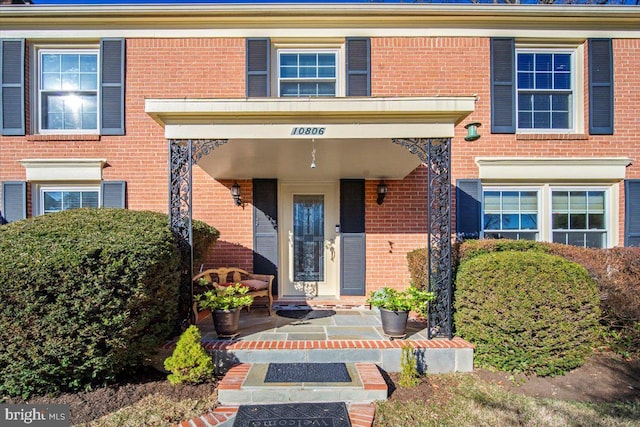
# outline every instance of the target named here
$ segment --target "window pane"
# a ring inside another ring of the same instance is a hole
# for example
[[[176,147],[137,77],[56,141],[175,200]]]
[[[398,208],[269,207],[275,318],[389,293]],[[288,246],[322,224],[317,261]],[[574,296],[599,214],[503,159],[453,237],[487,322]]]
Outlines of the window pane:
[[[552,54],[538,53],[535,56],[535,68],[536,72],[547,71],[552,71],[553,67],[553,59]]]
[[[485,214],[484,217],[484,229],[489,230],[497,230],[501,229],[500,224],[500,215],[498,214]]]
[[[60,65],[61,59],[59,54],[42,54],[42,72],[49,72],[60,73]]]
[[[75,111],[64,115],[64,129],[81,129],[81,116],[79,112]]]
[[[299,54],[299,64],[301,67],[304,66],[311,66],[315,68],[317,65],[317,55],[315,54]]]
[[[317,88],[315,83],[302,83],[300,84],[299,85],[299,95],[304,96],[311,96],[316,95],[317,91]]]
[[[503,199],[502,200],[503,205],[502,208],[505,211],[519,211],[519,192],[503,192],[502,195]]]
[[[318,86],[318,95],[321,96],[335,96],[335,83],[319,83]]]
[[[318,57],[318,65],[321,66],[335,68],[336,63],[335,60],[335,55],[333,54],[319,54]]]
[[[300,67],[299,70],[299,77],[302,78],[316,78],[317,76],[316,71],[318,70],[314,67]]]
[[[569,215],[570,217],[570,229],[579,230],[583,230],[587,228],[587,215],[585,214],[579,213],[581,214],[575,214],[573,213]]]
[[[558,73],[554,75],[554,89],[570,89],[571,83],[571,75],[568,73]]]
[[[568,113],[564,112],[556,112],[552,113],[552,124],[551,128],[556,129],[568,129],[569,127],[569,120]]]
[[[62,86],[61,85],[61,77],[59,73],[44,73],[42,76],[42,88],[45,90],[60,90]]]
[[[533,89],[534,87],[534,74],[532,73],[525,73],[519,72],[518,75],[518,88],[521,89]]]
[[[605,227],[604,214],[589,214],[588,217],[589,225],[588,223],[588,228],[591,229],[598,229],[602,230],[606,228]]]
[[[502,219],[502,229],[508,230],[511,229],[519,229],[519,215],[517,214],[503,214]]]
[[[606,234],[604,233],[586,233],[586,246],[588,247],[597,248],[601,248],[605,247],[605,238]]]
[[[520,53],[517,57],[517,71],[534,71],[534,62],[533,57],[534,57],[532,53]]]
[[[539,111],[541,110],[548,111],[550,110],[551,101],[550,100],[550,96],[546,94],[542,95],[534,95],[534,100],[533,102],[534,106],[534,110]]]
[[[569,54],[555,54],[554,57],[554,70],[557,71],[571,71],[571,55]]]
[[[290,66],[297,67],[298,63],[298,58],[296,54],[281,54],[280,57],[280,64],[283,66]]]
[[[64,117],[62,113],[48,113],[44,118],[44,123],[43,125],[45,129],[63,129],[63,117]]]
[[[82,109],[83,113],[88,113],[93,112],[94,114],[97,110],[97,97],[94,95],[86,95],[81,97]]]
[[[529,112],[520,112],[518,115],[518,127],[524,129],[528,129],[533,128],[533,114]]]
[[[598,191],[596,192],[588,192],[588,204],[590,212],[604,212],[605,201],[604,200],[604,191]]]
[[[526,210],[537,211],[538,206],[537,201],[537,192],[530,191],[532,192],[521,192],[521,210]]]
[[[532,103],[533,95],[529,94],[519,94],[518,97],[518,109],[522,111],[523,110],[532,111],[533,107]]]
[[[82,122],[82,129],[97,129],[97,115],[94,113],[83,113],[81,118]]]
[[[569,95],[559,94],[553,94],[555,95],[551,95],[552,103],[552,107],[553,111],[569,111]]]
[[[571,232],[566,234],[568,239],[567,243],[570,245],[578,246],[583,247],[585,246],[585,233],[581,232]]]
[[[552,209],[554,212],[563,211],[565,212],[568,211],[568,192],[564,191],[554,191],[552,194]]]
[[[552,74],[550,73],[536,73],[535,80],[535,88],[538,89],[552,89]]]
[[[62,192],[44,192],[44,204],[43,209],[45,213],[61,211],[62,209]]]
[[[537,229],[537,214],[522,214],[521,217],[521,223],[520,228],[523,229]]]
[[[554,232],[553,235],[553,242],[556,243],[567,244],[567,233],[561,232]]]
[[[63,210],[74,209],[81,207],[81,196],[80,192],[63,192]]]
[[[80,56],[80,72],[85,73],[97,73],[97,56],[92,54],[88,55],[84,54]]]
[[[546,129],[550,128],[551,122],[551,116],[550,112],[534,112],[534,127],[537,128],[541,128]]]
[[[298,68],[296,67],[281,67],[280,72],[281,79],[282,78],[297,78],[298,76]]]
[[[82,203],[81,202],[82,207],[89,207],[96,208],[99,206],[98,197],[98,192],[96,191],[84,191],[81,193],[81,197]]]
[[[79,74],[64,73],[60,76],[62,76],[62,89],[65,90],[75,90],[79,89]]]
[[[298,84],[296,83],[286,83],[282,82],[280,88],[280,96],[297,96],[298,94]]]
[[[571,191],[570,194],[570,208],[573,213],[577,211],[582,212],[586,212],[587,202],[587,193],[583,191]]]
[[[501,206],[500,203],[500,192],[490,191],[486,191],[484,194],[484,203],[485,211],[499,211]]]
[[[321,67],[317,70],[318,72],[318,77],[325,78],[335,78],[335,68],[333,67]]]
[[[97,74],[88,74],[84,73],[86,74],[80,74],[80,89],[83,90],[96,90],[97,88]]]
[[[62,54],[62,66],[61,71],[64,73],[78,73],[80,69],[79,64],[79,54]]]
[[[566,214],[555,214],[555,212],[552,216],[552,225],[553,229],[568,229],[569,222],[568,219],[568,215]]]

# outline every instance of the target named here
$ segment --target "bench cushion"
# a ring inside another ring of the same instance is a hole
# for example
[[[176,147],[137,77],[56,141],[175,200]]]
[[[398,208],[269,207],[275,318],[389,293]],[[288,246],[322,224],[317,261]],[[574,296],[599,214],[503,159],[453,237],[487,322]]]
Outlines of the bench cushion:
[[[254,279],[241,280],[240,284],[247,287],[252,291],[264,290],[268,289],[268,282],[260,280]],[[219,285],[225,287],[237,284],[233,282],[224,283]]]

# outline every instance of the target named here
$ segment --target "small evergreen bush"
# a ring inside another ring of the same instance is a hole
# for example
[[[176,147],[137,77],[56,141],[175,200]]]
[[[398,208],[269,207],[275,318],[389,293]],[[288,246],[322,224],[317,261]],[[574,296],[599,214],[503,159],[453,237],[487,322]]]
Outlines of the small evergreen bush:
[[[412,387],[417,386],[420,382],[420,375],[417,368],[417,359],[414,353],[414,349],[410,344],[406,343],[401,350],[401,369],[399,377],[399,384],[403,387]]]
[[[478,255],[465,261],[459,266],[457,277],[455,322],[458,334],[476,345],[475,359],[479,366],[491,366],[506,371],[535,373],[542,376],[561,374],[582,364],[594,347],[598,330],[599,309],[597,287],[583,267],[560,257],[538,251],[516,252],[512,250]]]
[[[214,372],[214,365],[210,355],[202,348],[200,330],[194,325],[190,325],[181,335],[171,356],[166,359],[164,363],[164,368],[172,372],[167,377],[171,384],[190,383],[194,384],[206,381],[211,378]]]
[[[168,226],[167,216],[159,213],[111,209],[76,209],[32,218],[0,227],[0,344],[0,395],[28,395],[80,390],[108,382],[118,375],[140,366],[172,332],[179,320],[177,307],[180,272],[180,257],[176,240]]]

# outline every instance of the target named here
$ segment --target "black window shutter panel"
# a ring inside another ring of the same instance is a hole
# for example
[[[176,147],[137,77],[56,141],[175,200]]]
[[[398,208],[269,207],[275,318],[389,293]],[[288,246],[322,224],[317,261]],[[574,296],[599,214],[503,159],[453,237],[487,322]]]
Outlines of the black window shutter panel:
[[[2,183],[2,204],[0,207],[0,224],[2,224],[19,220],[26,218],[26,182],[20,182],[8,181]]]
[[[126,208],[126,181],[101,181],[101,207],[106,208]]]
[[[613,74],[613,58],[612,43],[611,39],[588,39],[589,70],[589,127],[590,134],[599,135],[611,135],[614,131],[614,97]]]
[[[347,71],[346,80],[346,96],[371,96],[370,44],[370,38],[346,38],[346,67]]]
[[[255,274],[272,274],[276,276],[273,283],[272,292],[277,296],[278,288],[277,280],[278,264],[278,248],[277,223],[278,219],[277,212],[277,179],[253,179],[253,194],[254,236],[253,267]]]
[[[490,51],[491,61],[491,133],[511,134],[516,132],[516,120],[515,101],[516,97],[515,74],[515,48],[514,39],[510,38],[492,38]]]
[[[365,181],[357,179],[343,179],[340,183],[340,215],[341,237],[341,295],[353,295],[360,296],[365,295],[366,269],[366,246],[365,223]]]
[[[2,39],[0,42],[0,59],[1,63],[0,84],[0,129],[2,135],[11,136],[18,136],[25,135],[25,115],[24,82],[24,69],[25,39]]]
[[[266,38],[248,38],[246,41],[246,95],[248,98],[253,97],[270,97],[270,39]]]
[[[125,39],[117,38],[119,39],[103,39],[100,41],[101,59],[101,75],[100,79],[101,97],[101,129],[100,133],[103,135],[124,135],[125,131],[124,117],[125,111]]]
[[[640,246],[640,179],[625,180],[625,239],[624,246]]]
[[[456,181],[456,233],[459,239],[479,239],[481,230],[481,211],[482,189],[480,180],[476,179],[461,179]]]

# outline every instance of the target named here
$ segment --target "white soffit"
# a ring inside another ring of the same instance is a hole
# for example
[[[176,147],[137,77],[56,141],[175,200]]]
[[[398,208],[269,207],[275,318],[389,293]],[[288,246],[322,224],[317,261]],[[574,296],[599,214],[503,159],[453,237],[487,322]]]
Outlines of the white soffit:
[[[530,180],[551,181],[619,181],[625,179],[625,168],[631,163],[631,159],[622,157],[608,158],[598,158],[594,157],[584,158],[526,158],[520,157],[516,158],[496,157],[477,157],[475,161],[479,168],[479,178],[484,181],[504,181],[508,180],[519,181]]]
[[[461,97],[384,98],[277,99],[240,100],[174,99],[149,99],[145,101],[145,112],[165,127],[165,136],[169,139],[191,138],[260,139],[309,138],[309,134],[297,134],[297,128],[311,127],[318,128],[312,136],[317,139],[347,138],[352,139],[430,137],[454,137],[454,127],[473,111],[475,106],[475,96]]]
[[[20,162],[26,170],[26,179],[29,181],[100,181],[102,178],[102,170],[107,159],[25,159]]]

